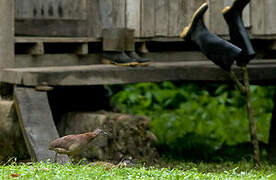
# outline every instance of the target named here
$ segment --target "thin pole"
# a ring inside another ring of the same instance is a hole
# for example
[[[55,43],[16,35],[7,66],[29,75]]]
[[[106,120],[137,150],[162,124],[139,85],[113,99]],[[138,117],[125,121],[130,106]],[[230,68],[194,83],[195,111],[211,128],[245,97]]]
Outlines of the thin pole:
[[[245,65],[246,66],[242,66],[242,68],[244,75],[244,82],[246,91],[246,95],[247,109],[249,124],[250,133],[251,141],[252,144],[254,149],[254,163],[256,167],[260,166],[260,156],[259,143],[257,137],[256,128],[256,124],[255,122],[253,109],[251,103],[251,96],[250,91],[249,76],[247,66]]]

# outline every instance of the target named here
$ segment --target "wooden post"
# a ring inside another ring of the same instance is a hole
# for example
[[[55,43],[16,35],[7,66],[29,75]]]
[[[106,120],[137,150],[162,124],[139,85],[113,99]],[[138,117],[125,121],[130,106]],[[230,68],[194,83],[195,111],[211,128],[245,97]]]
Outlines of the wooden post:
[[[271,122],[269,142],[268,158],[270,162],[276,164],[276,91],[275,89],[274,96],[274,107],[273,109]]]
[[[0,69],[12,67],[14,66],[14,59],[15,61],[14,54],[14,0],[0,0]]]

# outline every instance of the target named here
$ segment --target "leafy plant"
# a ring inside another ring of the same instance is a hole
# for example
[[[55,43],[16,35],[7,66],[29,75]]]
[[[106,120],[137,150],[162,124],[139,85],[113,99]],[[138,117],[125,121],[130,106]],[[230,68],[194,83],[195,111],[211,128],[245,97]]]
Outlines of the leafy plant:
[[[108,87],[111,93],[113,108],[123,113],[128,113],[140,115],[145,115],[149,117],[151,121],[151,129],[157,135],[159,145],[164,145],[172,149],[184,149],[191,145],[187,144],[180,139],[186,139],[188,134],[195,134],[189,138],[194,138],[188,143],[199,143],[198,136],[204,142],[211,138],[213,143],[208,143],[214,151],[224,145],[232,145],[250,141],[248,124],[244,97],[232,85],[218,85],[214,84],[208,85],[185,84],[180,82],[163,82],[161,83],[143,83],[112,87]],[[257,123],[258,139],[264,142],[268,142],[269,129],[270,125],[271,114],[273,106],[273,99],[274,87],[251,86],[252,102]]]
[[[152,167],[146,167],[139,165],[136,167],[126,167],[109,169],[103,166],[93,166],[92,164],[82,165],[67,164],[63,165],[46,162],[37,162],[39,163],[19,164],[15,163],[5,166],[0,166],[0,179],[36,179],[47,180],[66,179],[70,180],[81,179],[85,180],[94,179],[149,179],[200,179],[251,179],[276,179],[275,171],[276,167],[263,164],[262,168],[258,169],[253,169],[249,163],[243,162],[237,164],[229,163],[219,164],[193,163],[173,162],[174,164],[168,162],[164,162],[167,167],[162,166]]]

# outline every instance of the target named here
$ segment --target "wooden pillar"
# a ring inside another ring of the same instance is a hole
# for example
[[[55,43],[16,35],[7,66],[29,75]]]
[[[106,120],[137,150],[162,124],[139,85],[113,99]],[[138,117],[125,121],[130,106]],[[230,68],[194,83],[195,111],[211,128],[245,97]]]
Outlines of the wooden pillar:
[[[1,70],[5,68],[14,67],[15,56],[14,53],[14,0],[0,0],[0,95],[3,99],[4,96],[11,95],[13,91],[6,91],[8,90],[12,90],[9,85],[5,84],[6,83],[1,83],[2,75]]]
[[[276,163],[276,91],[275,89],[274,100],[274,106],[272,114],[271,125],[270,129],[269,146],[269,150],[268,154],[269,158],[268,158],[270,162],[274,163],[275,165]]]
[[[14,66],[14,16],[14,0],[0,0],[0,69],[12,67]]]

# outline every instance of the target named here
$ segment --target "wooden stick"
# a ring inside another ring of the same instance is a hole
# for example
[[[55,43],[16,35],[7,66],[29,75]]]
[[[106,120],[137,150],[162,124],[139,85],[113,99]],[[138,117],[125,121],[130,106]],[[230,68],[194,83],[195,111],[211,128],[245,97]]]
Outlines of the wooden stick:
[[[270,163],[275,164],[276,164],[276,90],[274,90],[274,105],[272,113],[271,124],[270,128],[269,141],[269,142],[268,159]]]
[[[230,70],[229,74],[230,78],[234,81],[242,93],[245,93],[246,92],[246,88],[239,80],[236,75],[233,71],[234,70]]]
[[[248,70],[246,65],[241,67],[244,73],[244,81],[246,92],[247,109],[248,115],[249,124],[251,140],[252,144],[254,148],[254,163],[256,167],[259,167],[260,165],[260,157],[259,143],[257,137],[255,120],[254,119],[254,115],[253,110],[251,104],[250,88]]]

